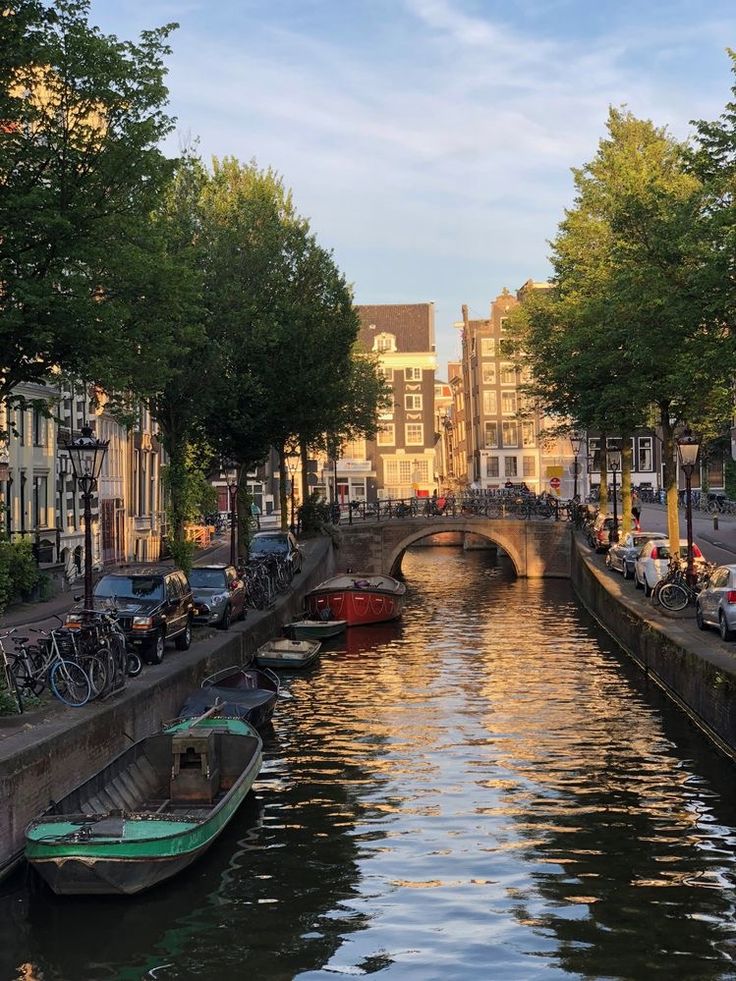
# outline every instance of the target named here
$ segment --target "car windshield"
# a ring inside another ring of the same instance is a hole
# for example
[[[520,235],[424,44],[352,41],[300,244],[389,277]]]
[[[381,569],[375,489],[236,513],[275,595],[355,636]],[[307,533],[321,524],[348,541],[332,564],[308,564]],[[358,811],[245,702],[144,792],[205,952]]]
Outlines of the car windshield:
[[[192,568],[189,574],[189,582],[193,588],[225,588],[226,583],[224,570],[218,569]]]
[[[639,535],[633,537],[633,545],[636,547],[641,547],[649,541],[653,540],[653,536],[647,535]]]
[[[142,599],[149,600],[163,600],[163,583],[161,577],[145,576],[115,576],[113,577],[103,577],[95,588],[94,595],[98,597]]]
[[[250,549],[251,554],[268,554],[277,553],[286,554],[288,550],[288,545],[286,540],[282,538],[273,536],[275,537],[254,538],[251,542]]]

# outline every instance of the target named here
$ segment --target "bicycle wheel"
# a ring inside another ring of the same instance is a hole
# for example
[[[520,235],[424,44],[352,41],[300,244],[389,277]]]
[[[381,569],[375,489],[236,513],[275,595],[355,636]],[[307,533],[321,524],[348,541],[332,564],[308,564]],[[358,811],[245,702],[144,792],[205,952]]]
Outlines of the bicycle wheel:
[[[90,698],[93,699],[104,693],[108,685],[109,670],[105,651],[101,651],[84,655],[80,655],[78,661],[79,666],[84,672],[89,680],[90,688]]]
[[[46,685],[43,671],[36,673],[33,660],[21,653],[8,655],[8,668],[12,676],[15,686],[23,692],[35,696],[41,695]]]
[[[689,599],[689,595],[687,589],[679,583],[665,583],[659,591],[659,601],[662,606],[669,611],[675,612],[682,610],[688,605]]]
[[[81,667],[74,662],[61,659],[57,661],[52,667],[49,677],[49,684],[55,696],[64,703],[73,707],[80,707],[87,703],[91,694],[91,688],[89,678]]]

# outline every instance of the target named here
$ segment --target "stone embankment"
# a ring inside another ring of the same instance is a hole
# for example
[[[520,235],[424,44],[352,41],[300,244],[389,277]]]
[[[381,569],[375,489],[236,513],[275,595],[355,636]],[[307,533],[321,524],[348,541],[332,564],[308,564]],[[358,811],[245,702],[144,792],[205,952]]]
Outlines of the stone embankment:
[[[195,640],[188,652],[178,652],[169,644],[162,665],[146,666],[138,678],[131,680],[125,692],[105,703],[94,703],[75,710],[55,703],[44,710],[7,721],[0,730],[0,878],[21,858],[27,822],[48,807],[49,802],[60,798],[100,769],[131,744],[159,730],[163,721],[174,718],[187,696],[208,675],[230,665],[248,663],[259,645],[280,632],[283,624],[296,617],[303,607],[303,594],[333,573],[333,553],[328,538],[307,543],[303,572],[294,579],[291,591],[282,595],[270,611],[249,611],[244,622],[232,625],[230,632],[195,631]]]
[[[577,540],[572,552],[572,584],[580,601],[603,627],[633,659],[650,679],[654,680],[730,760],[736,761],[736,645],[723,643],[715,631],[700,632],[696,627],[691,607],[687,616],[671,616],[655,607],[618,574],[609,572],[587,547]]]

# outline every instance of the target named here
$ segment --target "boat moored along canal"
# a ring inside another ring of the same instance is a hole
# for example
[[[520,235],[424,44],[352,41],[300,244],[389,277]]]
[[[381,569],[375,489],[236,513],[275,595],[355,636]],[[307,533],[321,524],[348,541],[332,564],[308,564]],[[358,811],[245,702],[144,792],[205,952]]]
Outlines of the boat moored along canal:
[[[290,670],[307,668],[315,663],[319,656],[321,649],[321,642],[317,640],[296,640],[285,638],[274,638],[259,647],[255,657],[257,665],[262,668],[283,669]]]
[[[253,785],[262,763],[262,741],[254,728],[244,720],[214,717],[214,712],[195,720],[176,721],[159,733],[138,742],[30,824],[26,833],[26,858],[57,894],[135,894],[161,883],[186,868],[208,848],[227,825]]]
[[[345,619],[349,626],[383,622],[399,619],[402,613],[406,592],[405,584],[388,575],[343,574],[326,580],[313,589],[305,598],[308,613],[314,618]]]

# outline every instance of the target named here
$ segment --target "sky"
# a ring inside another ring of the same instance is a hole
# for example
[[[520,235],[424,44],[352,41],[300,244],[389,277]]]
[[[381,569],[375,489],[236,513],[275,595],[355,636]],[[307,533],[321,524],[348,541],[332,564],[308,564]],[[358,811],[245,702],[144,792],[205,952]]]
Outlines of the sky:
[[[513,292],[527,280],[549,278],[549,242],[573,197],[572,169],[594,158],[610,105],[624,106],[684,139],[692,132],[691,119],[717,119],[730,97],[734,80],[726,48],[736,48],[736,0],[356,0],[91,0],[91,20],[106,32],[131,40],[143,30],[176,20],[168,75],[171,109],[178,121],[167,148],[173,154],[196,138],[203,158],[228,155],[276,169],[293,192],[296,205],[353,287],[356,303],[435,303],[439,377],[459,350],[459,333],[453,326],[467,302],[471,317],[487,317],[491,300],[506,286]]]

